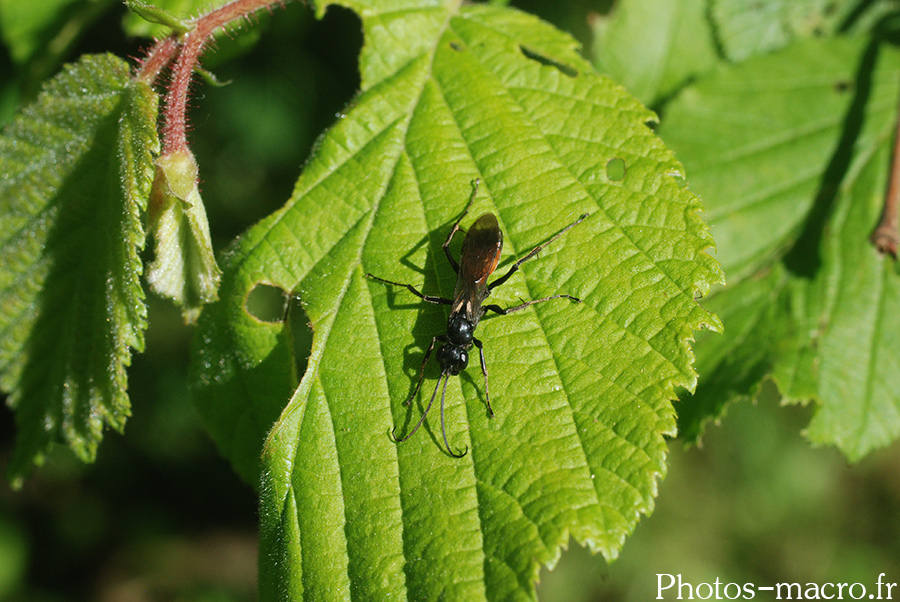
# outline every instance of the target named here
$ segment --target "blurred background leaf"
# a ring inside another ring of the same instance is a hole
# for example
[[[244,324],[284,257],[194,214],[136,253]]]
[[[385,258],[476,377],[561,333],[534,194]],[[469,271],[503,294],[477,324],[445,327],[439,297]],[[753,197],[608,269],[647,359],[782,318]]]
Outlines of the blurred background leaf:
[[[752,328],[728,327],[722,341],[704,344],[708,337],[699,335],[698,359],[710,377],[687,399],[679,420],[683,434],[696,441],[705,422],[718,416],[729,399],[752,398],[763,377],[772,376],[789,403],[813,402],[819,407],[806,432],[813,443],[837,445],[851,460],[858,460],[871,450],[892,443],[900,433],[900,345],[895,337],[900,328],[900,281],[892,258],[881,256],[868,241],[881,212],[896,121],[900,55],[892,44],[866,36],[807,38],[734,66],[722,65],[687,87],[669,104],[661,133],[684,161],[693,189],[703,197],[729,284],[709,300],[727,314],[736,309],[756,314]],[[755,375],[739,389],[735,386],[750,374]],[[749,296],[758,299],[755,310],[747,303]]]
[[[631,0],[617,3],[613,11],[607,16],[596,15],[592,20],[594,62],[598,69],[625,87],[648,106],[654,106],[673,93],[688,80],[712,67],[718,59],[711,24],[707,21],[708,0],[679,0],[663,3],[653,0]]]

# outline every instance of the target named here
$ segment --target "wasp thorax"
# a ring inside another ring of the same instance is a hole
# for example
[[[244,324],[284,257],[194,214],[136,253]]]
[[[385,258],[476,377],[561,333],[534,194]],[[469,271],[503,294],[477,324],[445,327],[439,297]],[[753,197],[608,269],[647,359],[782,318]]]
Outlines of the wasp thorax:
[[[473,340],[475,327],[466,317],[461,314],[457,314],[451,316],[448,322],[447,331],[447,338],[453,344],[467,347],[471,345]]]

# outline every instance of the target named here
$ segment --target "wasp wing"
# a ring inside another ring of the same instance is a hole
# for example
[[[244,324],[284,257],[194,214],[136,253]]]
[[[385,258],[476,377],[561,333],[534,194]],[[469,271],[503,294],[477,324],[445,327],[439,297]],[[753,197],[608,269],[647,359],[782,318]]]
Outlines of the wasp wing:
[[[452,312],[465,311],[467,318],[475,324],[481,316],[480,305],[489,294],[488,278],[495,270],[500,260],[503,238],[496,216],[487,212],[473,223],[464,240],[460,256],[458,277],[453,297]]]

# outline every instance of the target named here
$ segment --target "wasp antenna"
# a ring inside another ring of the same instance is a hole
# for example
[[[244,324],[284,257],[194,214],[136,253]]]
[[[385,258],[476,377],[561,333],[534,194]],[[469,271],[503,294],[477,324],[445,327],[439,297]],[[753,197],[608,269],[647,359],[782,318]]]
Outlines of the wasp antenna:
[[[436,385],[428,405],[419,420],[414,427],[408,434],[401,438],[397,438],[395,435],[396,427],[392,430],[392,437],[396,443],[402,442],[407,440],[414,435],[423,423],[436,397],[437,391],[440,385],[440,380],[446,375],[449,380],[449,372],[446,371],[441,374]]]
[[[467,454],[468,447],[467,445],[463,452],[458,454],[453,452],[449,444],[446,433],[444,416],[445,394],[447,385],[449,381],[449,371],[445,371],[442,376],[446,375],[442,391],[441,404],[441,426],[444,443],[448,453],[455,458],[461,458]]]
[[[463,215],[467,213],[475,198],[480,184],[480,178],[476,178],[471,181],[472,190]]]

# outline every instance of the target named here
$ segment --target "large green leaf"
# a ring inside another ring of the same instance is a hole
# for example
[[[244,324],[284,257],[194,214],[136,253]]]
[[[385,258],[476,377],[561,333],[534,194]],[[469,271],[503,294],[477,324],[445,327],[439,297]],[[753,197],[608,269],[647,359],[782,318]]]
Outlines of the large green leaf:
[[[691,187],[703,197],[706,218],[714,225],[718,256],[732,284],[771,262],[773,257],[793,244],[819,192],[828,163],[837,151],[848,109],[854,98],[854,83],[866,43],[864,39],[851,40],[809,41],[798,43],[778,54],[752,60],[736,67],[722,66],[684,91],[667,109],[660,133],[689,168]]]
[[[196,373],[198,406],[220,446],[246,478],[254,482],[265,431],[275,422],[262,452],[260,580],[264,599],[531,599],[539,564],[552,563],[571,536],[613,559],[641,515],[651,510],[658,480],[665,472],[666,436],[674,433],[673,388],[695,386],[689,343],[693,330],[719,321],[694,302],[722,274],[704,250],[713,242],[697,215],[698,201],[683,185],[682,168],[646,126],[655,116],[580,58],[572,39],[528,15],[502,8],[394,2],[385,7],[347,3],[362,15],[366,41],[361,59],[363,90],[344,117],[324,136],[285,207],[244,234],[225,256],[220,301],[204,309],[199,326]],[[484,384],[477,359],[447,387],[446,421],[451,447],[471,451],[459,460],[444,451],[437,408],[414,438],[398,444],[389,435],[396,425],[403,433],[416,422],[433,389],[438,368],[429,365],[423,392],[410,408],[401,403],[412,391],[423,353],[435,335],[446,331],[446,309],[422,303],[405,289],[366,279],[366,272],[415,285],[430,294],[451,295],[456,277],[440,250],[449,228],[461,213],[475,177],[482,179],[472,212],[461,223],[466,229],[483,210],[495,212],[507,238],[499,271],[584,213],[590,215],[496,291],[491,301],[505,307],[556,293],[575,294],[583,303],[556,300],[482,322],[477,334],[484,341],[494,418],[487,417]],[[300,296],[315,336],[307,370],[297,387],[287,325],[260,322],[245,310],[246,297],[259,284],[271,284]],[[614,158],[625,174],[607,167]]]
[[[722,69],[686,91],[672,106],[660,134],[677,150],[692,174],[692,188],[703,195],[722,260],[731,275],[730,286],[709,300],[729,326],[722,340],[699,346],[698,364],[711,376],[685,405],[679,421],[683,434],[693,439],[701,435],[703,422],[720,415],[729,400],[753,395],[762,377],[773,376],[788,402],[816,401],[820,406],[807,432],[811,441],[836,445],[852,460],[894,440],[900,432],[899,351],[893,339],[899,326],[896,312],[898,277],[892,260],[881,257],[867,239],[879,219],[895,122],[900,55],[894,48],[858,39],[830,39],[799,42],[779,53],[749,61],[739,67]]]
[[[156,151],[156,96],[147,85],[132,80],[127,63],[108,55],[86,57],[67,67],[47,85],[35,103],[18,115],[0,137],[0,250],[0,382],[16,412],[19,440],[9,469],[12,477],[20,478],[54,441],[64,441],[85,461],[93,458],[105,425],[121,429],[129,412],[125,368],[130,362],[131,349],[142,349],[146,320],[139,253],[144,237],[141,219],[153,173],[152,153]]]
[[[900,54],[893,50],[885,57],[884,66],[891,74],[880,91],[873,90],[873,114],[868,116],[868,132],[861,133],[854,157],[829,216],[820,248],[822,267],[813,282],[792,283],[791,297],[794,309],[800,314],[800,342],[776,367],[774,377],[789,401],[796,403],[808,399],[805,393],[809,386],[803,374],[814,367],[816,395],[820,405],[805,434],[815,443],[836,445],[852,460],[859,460],[872,449],[888,445],[900,435],[900,281],[893,258],[881,256],[867,240],[878,221],[886,187],[895,120],[896,90],[892,85],[900,74]]]

